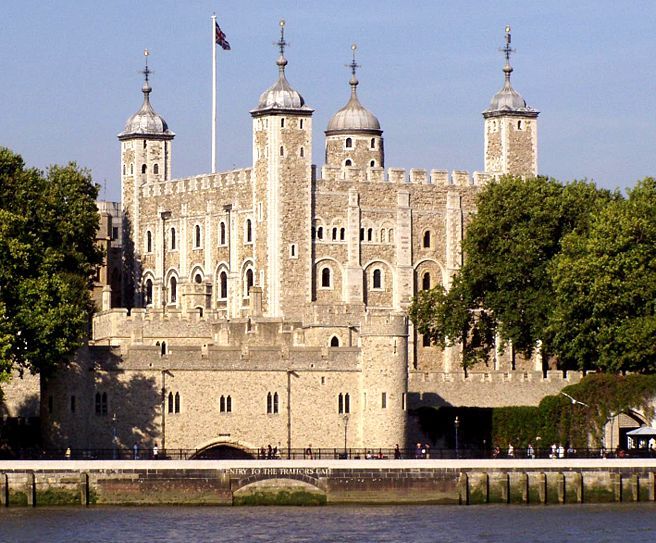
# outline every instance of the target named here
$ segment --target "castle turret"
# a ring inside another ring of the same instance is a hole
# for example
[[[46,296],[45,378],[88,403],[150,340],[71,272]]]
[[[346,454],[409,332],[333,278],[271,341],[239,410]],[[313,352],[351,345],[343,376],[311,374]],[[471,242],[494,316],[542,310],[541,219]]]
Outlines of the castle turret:
[[[143,72],[145,79],[142,89],[144,100],[140,109],[128,119],[123,130],[118,136],[121,146],[121,164],[123,231],[123,245],[126,264],[123,303],[129,306],[138,303],[136,298],[137,294],[135,287],[140,280],[139,249],[142,245],[140,233],[140,219],[139,190],[143,184],[160,181],[169,180],[171,175],[171,143],[175,135],[169,128],[165,120],[155,112],[150,103],[149,97],[152,90],[149,83],[150,71],[147,64],[148,50],[145,50],[146,64]]]
[[[504,84],[500,91],[495,94],[488,108],[483,112],[485,136],[485,150],[484,159],[486,172],[527,176],[536,176],[538,172],[537,155],[537,119],[539,112],[527,106],[525,101],[520,94],[513,89],[510,79],[513,69],[510,64],[510,55],[513,51],[510,47],[511,40],[510,27],[506,26],[506,43],[502,51],[505,55],[506,62],[503,68],[504,76]]]
[[[258,105],[251,113],[253,120],[253,143],[255,226],[255,265],[259,272],[256,283],[263,288],[263,312],[270,316],[291,316],[300,314],[302,305],[311,298],[311,189],[312,109],[306,105],[304,99],[287,81],[285,71],[288,62],[284,55],[286,43],[284,37],[285,22],[280,21],[281,37],[278,43],[280,54],[277,63],[279,74],[277,82],[261,95]]]
[[[349,83],[351,87],[351,96],[347,104],[332,117],[325,132],[326,137],[325,148],[325,163],[330,166],[351,166],[359,168],[384,167],[384,148],[381,128],[378,119],[360,103],[357,94],[357,87],[359,83],[356,74],[357,64],[355,58],[356,47],[355,43],[352,47],[353,57],[350,66],[352,75]]]

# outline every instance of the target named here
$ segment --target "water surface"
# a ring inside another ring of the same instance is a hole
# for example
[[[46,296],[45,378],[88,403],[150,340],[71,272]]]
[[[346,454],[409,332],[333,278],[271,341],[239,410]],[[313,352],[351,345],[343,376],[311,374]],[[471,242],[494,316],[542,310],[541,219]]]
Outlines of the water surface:
[[[439,542],[451,543],[492,542],[525,543],[564,543],[649,542],[656,541],[656,504],[539,506],[366,506],[336,506],[305,508],[295,507],[109,507],[71,508],[67,507],[13,508],[0,510],[0,542],[53,543],[165,542],[169,543],[222,542],[359,542],[408,543]]]

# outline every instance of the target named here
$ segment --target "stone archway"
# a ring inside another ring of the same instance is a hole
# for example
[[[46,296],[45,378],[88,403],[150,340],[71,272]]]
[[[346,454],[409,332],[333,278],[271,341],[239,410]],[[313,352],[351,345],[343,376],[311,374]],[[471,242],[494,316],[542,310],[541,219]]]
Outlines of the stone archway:
[[[250,460],[255,458],[249,451],[234,444],[228,443],[217,443],[212,445],[205,447],[194,454],[190,459],[215,460]]]
[[[327,503],[326,487],[314,476],[295,472],[304,470],[284,469],[274,469],[254,469],[256,473],[239,480],[235,480],[232,485],[233,497],[233,504],[240,505],[323,505]]]

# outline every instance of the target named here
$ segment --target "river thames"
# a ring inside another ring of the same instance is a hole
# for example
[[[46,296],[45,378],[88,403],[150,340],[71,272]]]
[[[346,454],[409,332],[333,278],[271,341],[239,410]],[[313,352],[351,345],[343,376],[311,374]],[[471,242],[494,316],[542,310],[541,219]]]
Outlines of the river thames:
[[[463,542],[553,543],[558,542],[595,543],[656,540],[656,504],[539,506],[333,506],[310,508],[288,507],[155,507],[25,508],[0,509],[0,541],[15,543],[60,543],[159,542],[182,543],[235,541],[244,542],[382,542],[386,543]]]

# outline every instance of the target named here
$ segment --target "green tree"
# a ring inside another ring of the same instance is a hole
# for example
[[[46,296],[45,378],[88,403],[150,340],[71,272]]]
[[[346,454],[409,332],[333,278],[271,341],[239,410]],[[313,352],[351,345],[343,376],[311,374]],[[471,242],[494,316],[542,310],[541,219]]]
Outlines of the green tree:
[[[519,352],[530,355],[540,340],[546,354],[551,350],[546,332],[553,308],[553,289],[548,265],[560,251],[563,237],[570,232],[586,232],[590,223],[590,215],[609,201],[618,199],[619,195],[597,189],[592,183],[576,182],[566,185],[544,177],[525,180],[520,178],[506,177],[485,187],[477,198],[477,213],[468,225],[463,245],[465,263],[456,275],[449,291],[439,287],[427,292],[420,292],[410,308],[410,316],[421,334],[428,334],[435,343],[441,346],[460,344],[463,348],[463,364],[465,368],[478,361],[487,359],[494,346],[497,335],[504,344],[510,341]]]
[[[7,375],[11,370],[49,373],[60,364],[67,362],[82,344],[87,334],[89,319],[93,309],[89,290],[91,278],[103,257],[94,242],[99,222],[96,204],[97,188],[88,172],[71,163],[65,166],[52,166],[45,174],[33,168],[26,168],[21,157],[5,148],[0,148],[0,375]]]
[[[553,261],[550,268],[554,286],[554,307],[548,332],[559,358],[570,367],[616,372],[623,371],[656,373],[656,180],[646,178],[630,190],[627,199],[614,201],[594,215],[589,232],[573,232],[564,239],[562,252]]]

